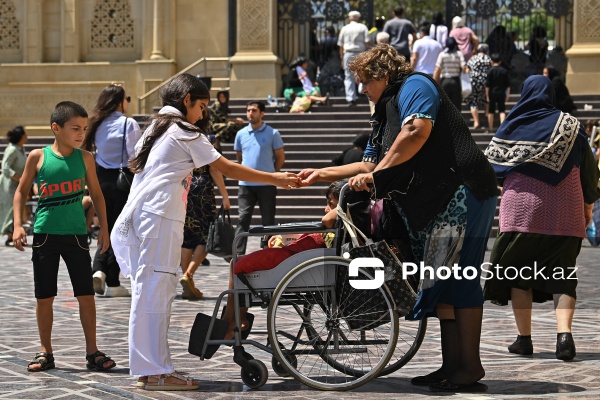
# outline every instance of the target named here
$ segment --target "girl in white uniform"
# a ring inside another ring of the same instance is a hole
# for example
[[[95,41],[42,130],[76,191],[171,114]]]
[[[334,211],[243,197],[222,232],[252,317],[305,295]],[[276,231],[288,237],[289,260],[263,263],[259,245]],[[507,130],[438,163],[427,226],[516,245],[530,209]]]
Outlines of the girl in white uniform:
[[[123,274],[131,278],[132,297],[129,327],[129,342],[130,374],[140,376],[137,386],[152,390],[194,390],[199,387],[198,383],[175,372],[171,360],[167,337],[172,302],[176,294],[178,270],[186,209],[187,190],[192,170],[208,164],[232,179],[267,183],[285,188],[296,187],[299,181],[294,173],[265,173],[230,162],[218,153],[194,124],[207,115],[207,108],[210,98],[209,90],[200,80],[189,74],[181,74],[174,78],[160,93],[163,106],[136,145],[136,157],[130,162],[130,168],[136,173],[126,205],[116,222],[111,237],[113,248]]]

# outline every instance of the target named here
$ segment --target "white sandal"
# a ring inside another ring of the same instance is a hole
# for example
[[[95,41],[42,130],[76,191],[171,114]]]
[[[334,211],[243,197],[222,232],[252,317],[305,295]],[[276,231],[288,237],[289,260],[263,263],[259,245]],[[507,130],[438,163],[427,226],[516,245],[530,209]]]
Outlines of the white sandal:
[[[186,391],[197,390],[200,385],[195,381],[180,374],[180,373],[175,372],[173,373],[156,375],[152,375],[148,377],[148,381],[145,385],[145,390],[162,391]],[[169,383],[165,381],[171,377],[185,382],[184,384],[174,383]],[[156,379],[156,382],[152,382],[151,379]]]

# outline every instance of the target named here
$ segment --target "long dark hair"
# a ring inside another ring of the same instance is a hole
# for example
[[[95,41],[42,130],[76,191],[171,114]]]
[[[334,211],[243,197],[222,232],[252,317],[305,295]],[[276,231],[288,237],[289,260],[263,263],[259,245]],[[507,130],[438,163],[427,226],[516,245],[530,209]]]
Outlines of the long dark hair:
[[[125,98],[125,91],[123,87],[115,84],[112,84],[103,89],[99,96],[91,117],[89,122],[89,126],[85,137],[82,144],[82,148],[88,151],[92,151],[95,147],[95,136],[97,131],[103,120],[116,110]]]
[[[184,103],[185,96],[190,93],[190,101],[192,106],[197,100],[203,99],[210,100],[210,93],[208,87],[199,79],[189,74],[185,73],[177,76],[162,88],[160,92],[160,96],[163,106],[170,106],[176,108],[184,117],[174,113],[154,114],[150,117],[153,121],[150,128],[151,130],[145,138],[140,151],[136,157],[129,162],[130,169],[137,173],[141,172],[144,168],[153,145],[168,129],[174,122],[180,128],[185,131],[198,133],[198,136],[203,133],[201,129],[187,122],[184,118],[187,113],[187,109]]]

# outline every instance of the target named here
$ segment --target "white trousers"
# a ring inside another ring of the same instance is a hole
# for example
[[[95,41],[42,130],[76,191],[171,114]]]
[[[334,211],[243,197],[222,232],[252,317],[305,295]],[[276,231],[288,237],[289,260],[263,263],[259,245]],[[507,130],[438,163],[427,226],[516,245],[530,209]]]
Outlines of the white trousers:
[[[168,332],[172,303],[175,297],[178,280],[177,272],[180,264],[181,245],[183,240],[183,222],[163,218],[157,215],[139,210],[134,213],[132,223],[134,236],[127,239],[131,270],[131,289],[132,295],[129,325],[129,350],[130,374],[139,376],[163,374],[174,372],[168,342]]]
[[[344,82],[345,88],[345,97],[347,102],[355,101],[357,100],[356,85],[355,77],[348,67],[350,59],[355,57],[358,53],[351,53],[345,52],[343,58],[343,62],[345,74]]]

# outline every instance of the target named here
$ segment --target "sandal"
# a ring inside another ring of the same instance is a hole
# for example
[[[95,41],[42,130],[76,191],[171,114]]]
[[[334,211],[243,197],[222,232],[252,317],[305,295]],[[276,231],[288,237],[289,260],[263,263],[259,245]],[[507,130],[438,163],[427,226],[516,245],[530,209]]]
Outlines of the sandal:
[[[179,373],[175,372],[173,373],[156,375],[152,375],[148,377],[148,381],[145,386],[145,390],[160,391],[186,391],[197,390],[200,386],[198,382],[184,376]],[[180,381],[182,381],[185,383],[171,383],[167,382],[167,378],[174,378]]]
[[[148,382],[148,376],[140,376],[137,381],[136,383],[136,387],[139,388],[145,388],[145,387]]]
[[[105,353],[98,351],[94,353],[86,356],[87,363],[86,366],[88,369],[92,369],[100,372],[109,370],[115,367],[116,363],[109,357],[107,357]],[[104,367],[104,364],[109,361],[112,361],[112,365],[108,367]],[[98,359],[96,358],[101,357]]]
[[[30,363],[28,364],[27,369],[30,372],[37,372],[44,371],[55,368],[55,361],[52,353],[38,352],[34,357]],[[43,368],[29,368],[34,365],[41,365]]]

